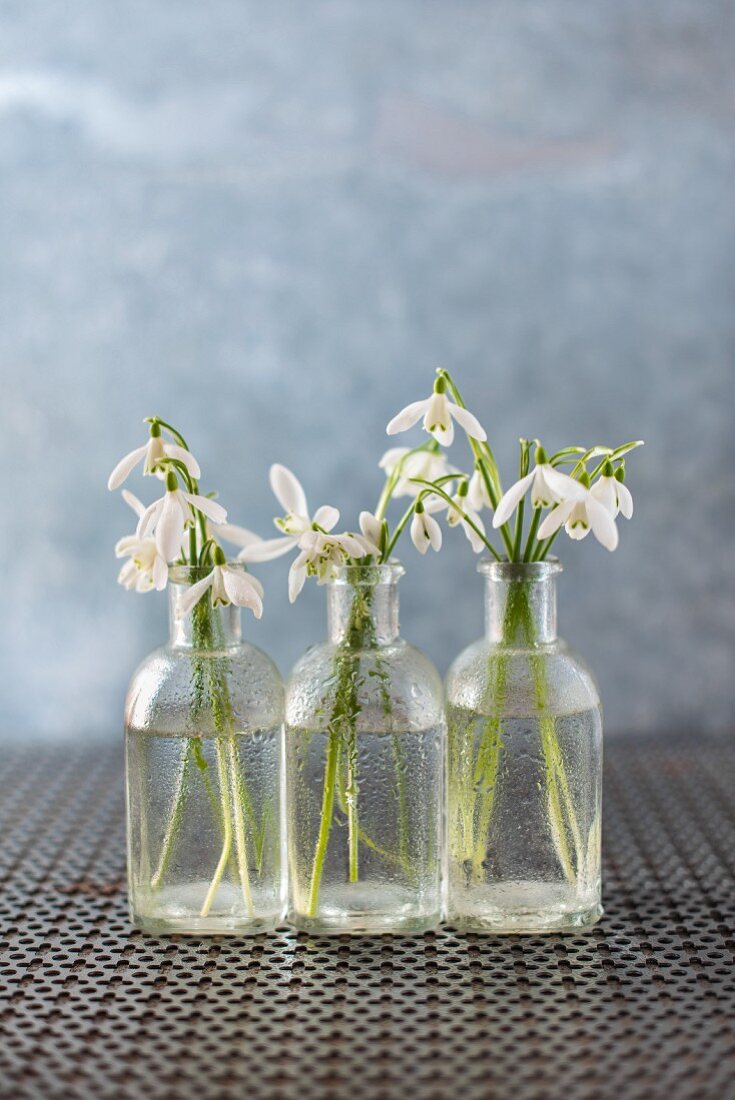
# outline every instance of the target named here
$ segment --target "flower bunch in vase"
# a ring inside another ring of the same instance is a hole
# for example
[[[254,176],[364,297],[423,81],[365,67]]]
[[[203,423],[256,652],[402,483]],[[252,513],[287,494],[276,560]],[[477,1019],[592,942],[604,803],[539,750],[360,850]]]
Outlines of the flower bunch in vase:
[[[118,489],[137,466],[163,493],[147,506],[125,488],[122,496],[138,517],[135,533],[118,540],[115,554],[125,560],[117,580],[126,588],[139,592],[169,589],[170,642],[147,657],[132,678],[125,704],[130,908],[133,923],[151,932],[253,933],[275,927],[283,915],[281,859],[281,773],[283,693],[280,677],[272,661],[241,637],[240,608],[261,617],[263,588],[240,562],[227,560],[221,540],[243,547],[257,541],[256,535],[227,523],[227,511],[209,494],[199,493],[200,468],[180,432],[159,418],[150,418],[148,441],[124,457],[109,476],[108,488]]]
[[[529,932],[563,930],[591,925],[600,917],[601,711],[598,691],[591,673],[557,636],[555,583],[562,566],[550,552],[561,530],[577,541],[591,534],[610,552],[618,545],[617,519],[632,516],[633,501],[625,482],[626,456],[640,444],[639,440],[616,447],[571,445],[548,455],[539,440],[520,439],[518,480],[504,492],[495,456],[476,418],[469,413],[450,373],[439,370],[431,397],[404,408],[388,425],[389,434],[407,430],[420,421],[437,443],[452,444],[455,422],[464,429],[473,462],[470,470],[451,469],[441,477],[413,479],[424,505],[423,522],[428,545],[440,546],[439,509],[449,525],[462,527],[475,552],[486,554],[479,567],[486,580],[486,636],[465,650],[450,667],[446,687],[448,731],[447,784],[447,917],[455,927],[468,931]],[[487,532],[483,513],[492,513],[492,529]]]

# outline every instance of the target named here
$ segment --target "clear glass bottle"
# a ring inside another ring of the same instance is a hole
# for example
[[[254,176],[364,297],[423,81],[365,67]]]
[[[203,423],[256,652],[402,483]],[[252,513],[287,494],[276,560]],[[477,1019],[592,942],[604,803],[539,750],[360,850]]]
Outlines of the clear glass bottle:
[[[399,637],[397,581],[404,571],[399,563],[342,567],[328,586],[329,640],[308,650],[294,668],[286,688],[286,765],[290,896],[289,919],[299,929],[329,933],[418,933],[437,926],[441,908],[441,840],[445,730],[441,681],[431,661]]]
[[[594,924],[601,917],[600,834],[602,774],[602,718],[598,691],[591,673],[556,635],[556,579],[562,568],[555,560],[537,563],[480,562],[486,585],[486,637],[467,648],[451,666],[447,679],[448,763],[448,883],[447,922],[462,931],[534,933],[580,929]]]
[[[283,688],[277,668],[263,652],[241,639],[241,610],[233,605],[212,607],[208,592],[188,614],[180,615],[181,596],[202,573],[190,567],[175,566],[170,570],[170,643],[150,654],[134,674],[128,692],[125,708],[129,901],[131,921],[150,933],[251,934],[272,930],[283,919],[285,906],[281,817]]]

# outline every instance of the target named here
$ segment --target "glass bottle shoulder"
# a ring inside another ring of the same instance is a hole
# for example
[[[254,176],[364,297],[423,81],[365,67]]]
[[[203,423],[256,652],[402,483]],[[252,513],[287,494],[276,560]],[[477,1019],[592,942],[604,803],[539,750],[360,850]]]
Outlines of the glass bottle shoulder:
[[[395,725],[396,720],[405,727],[424,728],[443,723],[443,690],[441,678],[432,662],[421,650],[400,639],[387,645],[368,649],[347,651],[332,642],[323,642],[309,648],[294,666],[286,683],[286,725],[311,728],[326,723],[339,696],[348,690],[354,690],[360,712],[358,723],[361,727]]]
[[[200,711],[200,720],[206,722],[214,687],[225,683],[235,723],[240,728],[274,728],[282,723],[284,691],[282,678],[273,660],[256,646],[248,642],[240,643],[212,653],[178,646],[164,645],[151,652],[140,664],[131,678],[125,702],[125,724],[128,729],[149,729],[163,725],[166,730],[200,732],[194,713]]]
[[[483,637],[474,642],[461,652],[449,668],[446,679],[446,696],[448,705],[483,712],[501,695],[520,709],[536,709],[539,704],[539,694],[543,695],[545,709],[558,716],[600,707],[599,691],[595,679],[584,661],[561,639],[536,647],[507,647],[496,644]]]

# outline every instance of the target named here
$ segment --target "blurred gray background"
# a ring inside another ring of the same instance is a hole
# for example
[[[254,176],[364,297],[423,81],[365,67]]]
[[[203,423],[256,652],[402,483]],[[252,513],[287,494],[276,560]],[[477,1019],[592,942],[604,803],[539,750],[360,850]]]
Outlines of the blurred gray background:
[[[265,472],[278,459],[300,473],[312,504],[336,503],[347,525],[376,501],[387,420],[403,405],[428,393],[435,366],[449,366],[488,429],[506,479],[513,478],[517,435],[541,435],[551,448],[567,443],[647,439],[628,467],[637,511],[613,556],[594,543],[557,543],[566,567],[560,590],[561,631],[588,659],[601,679],[609,731],[729,731],[735,717],[735,582],[733,578],[735,286],[735,9],[729,0],[362,0],[256,3],[251,0],[8,0],[0,5],[0,320],[3,615],[0,619],[4,734],[13,738],[116,735],[127,680],[138,660],[166,635],[166,596],[129,594],[116,586],[112,543],[131,528],[132,513],[104,485],[118,457],[144,440],[142,417],[153,412],[179,424],[233,519],[268,535],[274,510]],[[403,633],[427,649],[442,669],[481,629],[481,582],[464,536],[451,531],[442,554],[424,559],[404,543]],[[258,568],[267,588],[266,617],[246,631],[286,669],[306,646],[324,635],[324,591],[310,585],[292,610],[285,599],[286,561]],[[134,478],[129,486],[149,501],[154,485]]]

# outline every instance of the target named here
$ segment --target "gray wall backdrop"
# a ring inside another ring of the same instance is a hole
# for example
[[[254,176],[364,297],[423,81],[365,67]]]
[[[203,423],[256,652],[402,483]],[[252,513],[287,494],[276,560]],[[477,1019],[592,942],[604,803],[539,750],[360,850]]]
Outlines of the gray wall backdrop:
[[[273,508],[265,473],[275,459],[300,471],[313,503],[337,503],[348,523],[376,498],[387,418],[427,390],[437,364],[454,369],[490,432],[507,478],[513,475],[516,436],[541,434],[550,444],[646,437],[629,471],[638,511],[612,557],[594,543],[562,543],[561,626],[600,674],[610,731],[730,730],[735,716],[733,534],[735,435],[733,420],[735,165],[735,10],[729,0],[369,0],[255,3],[250,0],[7,0],[0,7],[0,316],[3,611],[0,628],[5,734],[25,738],[116,734],[127,676],[165,632],[165,597],[131,595],[116,587],[112,543],[130,527],[130,513],[104,486],[117,457],[142,440],[140,419],[153,411],[181,424],[233,518],[268,534]],[[424,646],[442,668],[481,629],[481,584],[464,537],[454,532],[441,556],[424,560],[406,543],[402,606],[404,633]],[[324,592],[312,586],[289,610],[283,561],[258,570],[267,587],[267,616],[247,631],[284,669],[323,632]]]

